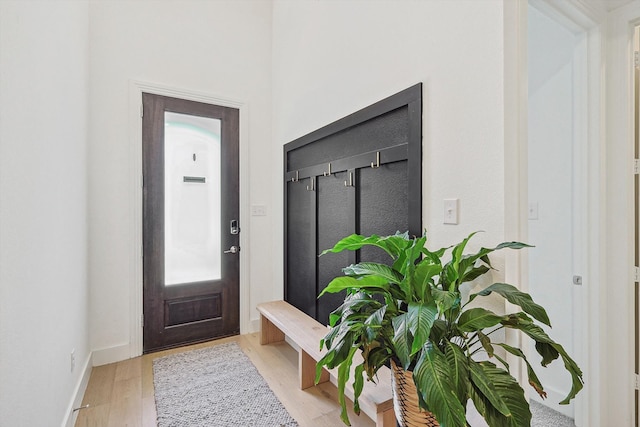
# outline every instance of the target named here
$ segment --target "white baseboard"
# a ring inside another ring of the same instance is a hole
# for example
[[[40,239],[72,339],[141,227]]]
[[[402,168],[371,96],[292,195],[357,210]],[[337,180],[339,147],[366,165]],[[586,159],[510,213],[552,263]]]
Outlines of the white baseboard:
[[[87,358],[83,366],[83,371],[75,388],[70,402],[61,425],[63,427],[72,427],[75,425],[75,421],[77,417],[77,412],[73,413],[73,409],[80,407],[89,381],[91,372],[93,366],[92,359],[92,353],[90,353]]]
[[[93,366],[99,366],[126,360],[130,358],[130,347],[128,343],[120,345],[92,351],[92,358]]]
[[[247,332],[250,333],[259,332],[261,328],[260,321],[259,317],[255,319],[251,319],[249,325],[250,330]]]

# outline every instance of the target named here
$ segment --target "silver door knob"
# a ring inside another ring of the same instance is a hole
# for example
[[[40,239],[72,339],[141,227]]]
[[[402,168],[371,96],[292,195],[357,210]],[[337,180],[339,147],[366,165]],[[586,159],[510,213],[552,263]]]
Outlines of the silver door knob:
[[[234,254],[240,251],[240,248],[234,245],[229,248],[229,250],[225,250],[224,253],[229,253]]]

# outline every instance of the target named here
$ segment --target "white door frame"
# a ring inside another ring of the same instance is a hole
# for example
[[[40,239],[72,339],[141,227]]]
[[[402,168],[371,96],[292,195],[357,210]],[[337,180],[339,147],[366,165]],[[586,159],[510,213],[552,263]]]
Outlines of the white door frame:
[[[633,159],[634,155],[634,102],[633,43],[634,26],[640,25],[640,2],[634,2],[610,13],[608,18],[609,40],[608,46],[607,73],[611,77],[607,79],[607,158],[607,195],[606,240],[608,252],[606,260],[608,272],[607,293],[609,298],[606,329],[612,332],[603,343],[603,347],[616,350],[607,352],[607,358],[602,361],[607,370],[606,395],[621,397],[621,405],[617,405],[622,415],[617,415],[613,409],[608,415],[614,425],[632,425],[635,421],[635,383],[633,374],[635,369],[634,292],[634,282],[633,273],[635,246]]]
[[[576,400],[575,415],[577,427],[624,424],[601,423],[601,400],[606,394],[601,391],[601,364],[604,353],[600,345],[604,338],[605,330],[602,326],[606,308],[601,303],[606,296],[605,288],[599,285],[604,282],[603,241],[603,199],[602,190],[604,169],[602,112],[603,80],[601,65],[603,54],[601,37],[603,16],[588,8],[579,0],[556,1],[550,0],[533,0],[534,5],[575,33],[584,33],[586,58],[580,56],[580,49],[573,60],[586,64],[587,75],[575,75],[579,83],[586,87],[586,96],[577,103],[578,134],[573,136],[586,142],[584,149],[575,160],[579,166],[576,179],[584,179],[584,190],[575,195],[579,199],[573,201],[587,208],[577,227],[583,243],[576,248],[584,262],[582,294],[574,302],[577,317],[585,320],[577,333],[581,348],[575,347],[574,352],[585,374],[585,387]],[[528,227],[527,106],[528,102],[527,83],[527,0],[505,0],[505,234],[508,239],[527,241]],[[528,263],[526,254],[510,254],[507,258],[506,278],[520,284],[523,289],[528,290]],[[527,384],[526,371],[519,363],[518,374],[522,384]],[[507,339],[519,345],[521,337],[510,335]]]
[[[129,87],[130,144],[131,148],[130,174],[131,190],[130,194],[134,227],[131,243],[133,247],[132,253],[137,253],[141,255],[132,260],[129,274],[132,287],[130,291],[130,332],[129,353],[130,357],[141,356],[143,348],[143,335],[142,320],[143,308],[142,297],[143,293],[142,230],[142,125],[141,109],[143,92],[234,108],[239,109],[239,176],[240,224],[242,231],[240,235],[240,295],[240,334],[247,333],[250,325],[249,288],[249,218],[247,206],[249,206],[248,127],[248,105],[241,101],[190,90],[175,88],[160,84],[131,80]]]

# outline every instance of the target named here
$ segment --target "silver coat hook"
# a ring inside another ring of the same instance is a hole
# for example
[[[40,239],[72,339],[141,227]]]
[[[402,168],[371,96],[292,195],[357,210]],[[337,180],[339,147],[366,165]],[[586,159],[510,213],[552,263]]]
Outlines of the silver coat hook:
[[[331,163],[329,163],[328,166],[328,171],[324,172],[323,175],[324,176],[330,176],[332,174],[331,169]]]
[[[344,181],[345,188],[346,187],[353,187],[353,173],[351,172],[349,172],[349,176],[348,181]]]
[[[311,177],[310,180],[310,185],[307,185],[306,187],[307,191],[315,191],[315,181],[314,177]]]
[[[371,168],[379,168],[380,166],[380,152],[376,152],[376,162],[371,162]]]
[[[296,169],[295,176],[294,178],[291,178],[291,182],[298,182],[299,180],[299,171],[297,170]]]

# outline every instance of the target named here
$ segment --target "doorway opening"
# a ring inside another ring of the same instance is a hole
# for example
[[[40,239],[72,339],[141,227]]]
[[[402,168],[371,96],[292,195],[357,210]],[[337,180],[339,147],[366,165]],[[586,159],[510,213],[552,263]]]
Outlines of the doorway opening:
[[[527,13],[528,67],[528,242],[536,247],[528,251],[529,291],[534,300],[546,308],[554,327],[546,330],[552,338],[562,343],[569,354],[573,355],[580,366],[585,367],[586,361],[583,352],[583,307],[586,302],[585,288],[589,285],[589,274],[584,262],[587,256],[585,232],[587,148],[586,103],[587,89],[587,35],[584,30],[568,27],[544,10],[529,4]],[[575,420],[576,425],[582,425],[581,412],[575,408],[585,398],[581,395],[569,405],[558,405],[571,389],[571,379],[563,373],[561,364],[554,363],[536,372],[549,396],[544,401],[532,393],[532,399]],[[529,354],[533,364],[539,366],[539,357],[533,346]]]

